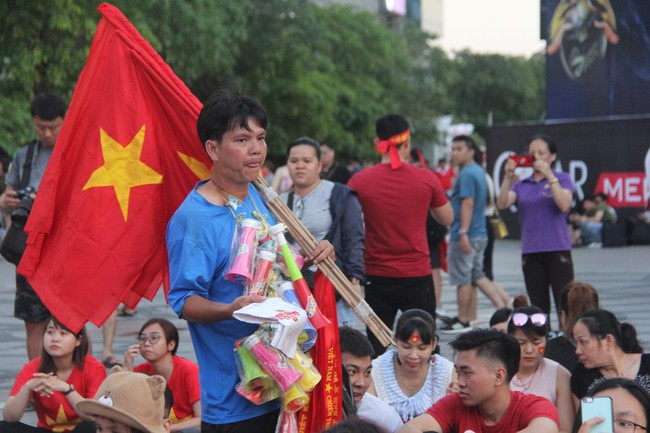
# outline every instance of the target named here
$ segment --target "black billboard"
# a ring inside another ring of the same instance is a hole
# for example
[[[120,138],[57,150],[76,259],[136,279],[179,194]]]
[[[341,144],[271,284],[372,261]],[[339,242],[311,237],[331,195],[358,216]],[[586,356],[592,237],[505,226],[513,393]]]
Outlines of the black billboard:
[[[650,113],[650,0],[544,0],[543,5],[547,43],[546,69],[547,119],[574,119],[591,117],[629,115]]]
[[[587,194],[602,192],[607,194],[610,205],[615,207],[620,217],[626,217],[641,211],[650,197],[650,115],[631,118],[608,120],[598,119],[573,122],[562,122],[513,126],[496,126],[489,128],[486,133],[487,151],[487,168],[495,183],[496,191],[500,188],[504,165],[509,156],[514,153],[527,153],[526,144],[531,135],[543,133],[555,137],[558,147],[557,170],[569,173],[574,183],[576,191],[575,199],[579,201]],[[519,231],[515,216],[516,208],[512,207],[511,212],[505,211],[501,214],[516,237]],[[520,177],[532,174],[532,169],[519,168],[517,173]]]

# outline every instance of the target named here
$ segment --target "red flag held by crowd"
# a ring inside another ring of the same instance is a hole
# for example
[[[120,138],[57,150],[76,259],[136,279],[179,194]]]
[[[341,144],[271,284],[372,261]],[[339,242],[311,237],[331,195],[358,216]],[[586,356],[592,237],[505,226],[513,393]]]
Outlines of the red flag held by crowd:
[[[143,296],[151,300],[163,282],[168,289],[168,267],[165,243],[165,231],[168,220],[198,180],[210,176],[210,162],[201,145],[195,126],[202,105],[118,9],[107,4],[97,7],[102,16],[92,43],[87,63],[79,78],[69,109],[39,190],[26,229],[29,235],[28,246],[18,269],[28,280],[52,314],[76,332],[88,321],[100,326],[122,301],[132,308]]]

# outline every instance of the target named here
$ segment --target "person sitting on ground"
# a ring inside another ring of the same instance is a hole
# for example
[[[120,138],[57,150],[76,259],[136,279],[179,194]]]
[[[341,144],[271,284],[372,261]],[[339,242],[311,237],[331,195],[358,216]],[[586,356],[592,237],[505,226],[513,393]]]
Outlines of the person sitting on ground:
[[[599,298],[595,288],[586,282],[575,280],[565,287],[561,293],[560,298],[560,325],[563,335],[548,340],[544,354],[546,358],[556,361],[566,368],[571,373],[579,361],[576,351],[575,342],[572,336],[573,328],[579,317],[585,312],[590,310],[599,308]]]
[[[599,309],[587,311],[580,316],[573,329],[573,336],[576,342],[576,353],[581,362],[575,367],[571,377],[571,387],[574,397],[575,410],[579,408],[579,400],[586,395],[591,386],[604,378],[623,377],[637,380],[650,393],[650,354],[645,354],[637,338],[636,330],[630,323],[620,323],[614,314],[606,310]]]
[[[606,379],[593,386],[589,391],[588,396],[599,397],[609,397],[612,401],[614,426],[614,431],[618,433],[633,433],[637,432],[641,433],[647,431],[648,425],[650,418],[650,396],[639,383],[629,379],[623,378]],[[601,417],[592,418],[583,421],[582,425],[578,423],[574,429],[574,433],[589,433],[594,426],[605,420]]]
[[[583,202],[584,216],[582,217],[580,229],[581,233],[580,237],[582,245],[586,245],[593,248],[602,246],[602,227],[604,223],[610,223],[615,222],[615,218],[608,208],[607,203],[598,203],[593,195],[584,196]]]
[[[515,308],[507,327],[507,332],[517,340],[520,346],[521,353],[518,372],[514,375],[510,383],[510,389],[547,398],[557,407],[559,416],[559,433],[569,433],[572,429],[575,415],[570,388],[570,372],[558,363],[543,356],[549,330],[548,316],[540,309],[534,306]]]
[[[375,423],[385,428],[390,433],[396,432],[402,427],[403,423],[398,413],[386,403],[372,394],[366,392],[372,381],[372,360],[374,353],[371,343],[363,333],[351,327],[341,327],[339,330],[341,350],[341,357],[344,369],[347,371],[353,397],[357,410],[358,417]]]
[[[489,323],[489,328],[495,329],[499,330],[503,332],[507,332],[508,324],[514,308],[518,308],[528,306],[528,299],[526,295],[520,294],[513,299],[512,308],[508,307],[504,307],[497,310],[495,312],[491,317]]]
[[[160,375],[149,376],[142,373],[120,371],[114,372],[121,367],[114,367],[113,372],[102,383],[94,399],[81,400],[76,406],[79,413],[94,420],[96,425],[96,433],[170,433],[171,420],[164,418],[166,380]]]
[[[425,412],[431,405],[449,392],[455,382],[455,376],[452,363],[440,355],[434,353],[437,343],[435,319],[427,312],[419,309],[412,309],[404,312],[398,320],[394,337],[396,347],[392,347],[372,362],[372,373],[373,383],[368,390],[395,409],[404,422],[414,418]]]
[[[174,403],[168,417],[172,421],[171,431],[175,432],[185,430],[189,428],[200,428],[201,422],[201,410],[199,376],[198,365],[186,359],[176,355],[179,342],[179,335],[176,326],[167,319],[159,318],[152,318],[142,326],[136,338],[138,343],[129,346],[124,355],[124,367],[128,370],[149,374],[157,374],[164,377],[174,397]],[[139,352],[146,362],[133,367],[134,360]]]
[[[404,433],[415,433],[433,431],[441,433],[456,433],[490,431],[505,433],[525,432],[530,433],[558,433],[558,413],[556,407],[546,398],[510,390],[509,383],[518,369],[520,356],[518,343],[512,336],[494,329],[474,329],[458,336],[450,345],[456,353],[455,367],[458,374],[458,391],[439,400],[424,414],[407,423],[399,432]]]
[[[0,423],[0,433],[35,433],[73,431],[80,433],[94,433],[95,428],[93,422],[83,421],[75,410],[76,403],[86,397],[93,396],[106,376],[106,369],[99,361],[88,354],[89,341],[84,327],[76,335],[57,319],[53,317],[47,322],[44,335],[42,355],[28,362],[19,373],[3,410],[4,421]],[[37,428],[19,422],[31,401],[38,419]]]

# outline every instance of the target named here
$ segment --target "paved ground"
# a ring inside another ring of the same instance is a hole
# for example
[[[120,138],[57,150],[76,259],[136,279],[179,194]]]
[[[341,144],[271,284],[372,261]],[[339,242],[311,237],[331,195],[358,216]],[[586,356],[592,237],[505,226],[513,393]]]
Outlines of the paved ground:
[[[633,246],[621,248],[601,249],[577,249],[573,253],[577,278],[592,283],[599,291],[602,306],[616,313],[620,319],[630,321],[637,329],[644,346],[650,349],[650,261],[650,246]],[[13,318],[14,282],[14,267],[0,258],[0,343],[3,348],[0,357],[0,407],[4,406],[16,374],[27,360],[24,345],[24,323]],[[190,359],[195,359],[186,323],[177,319],[165,302],[164,297],[160,292],[152,302],[142,301],[135,317],[119,318],[113,354],[120,358],[127,347],[132,343],[142,323],[151,317],[160,316],[170,319],[179,327],[181,340],[178,353]],[[520,267],[519,242],[514,240],[497,241],[494,255],[496,280],[512,295],[524,292],[523,278]],[[493,311],[491,304],[485,297],[479,294],[479,320],[486,325]],[[455,313],[455,289],[445,284],[443,292],[443,303],[448,313]],[[94,344],[93,352],[98,358],[101,354],[101,329],[89,324],[88,329]],[[442,354],[450,354],[446,344],[453,336],[441,335]],[[22,420],[30,424],[35,422],[34,412],[28,412]]]

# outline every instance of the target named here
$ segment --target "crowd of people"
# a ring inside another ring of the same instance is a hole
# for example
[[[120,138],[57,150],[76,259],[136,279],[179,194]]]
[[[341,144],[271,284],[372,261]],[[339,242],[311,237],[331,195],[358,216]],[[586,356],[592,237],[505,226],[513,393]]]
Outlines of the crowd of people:
[[[581,405],[585,398],[610,397],[614,433],[646,431],[650,406],[650,355],[644,354],[633,326],[600,307],[596,288],[575,280],[568,220],[574,189],[570,176],[554,169],[558,148],[552,137],[537,135],[528,140],[528,154],[533,156],[532,175],[518,179],[514,159],[506,163],[503,183],[495,201],[489,190],[480,150],[471,136],[460,136],[453,139],[451,158],[457,172],[442,161],[435,171],[412,159],[409,122],[402,115],[388,114],[377,120],[375,145],[382,162],[354,173],[335,160],[334,145],[303,136],[286,146],[286,166],[274,174],[280,198],[318,242],[311,251],[304,251],[304,278],[312,288],[318,263],[333,259],[355,290],[391,330],[395,324],[393,344],[386,348],[342,298],[337,303],[341,360],[346,379],[341,385],[350,400],[345,406],[345,420],[331,427],[328,432],[541,432],[586,433],[604,418],[582,418]],[[220,94],[206,102],[197,121],[198,136],[213,165],[210,178],[198,182],[169,222],[166,235],[171,287],[167,298],[177,317],[187,321],[198,365],[177,355],[179,332],[171,321],[155,317],[144,323],[118,365],[107,376],[106,366],[89,354],[90,342],[84,329],[73,334],[61,318],[51,317],[27,282],[17,274],[16,316],[25,322],[29,361],[20,371],[3,410],[0,433],[99,432],[277,432],[281,406],[276,399],[257,405],[237,390],[239,371],[233,352],[238,341],[254,333],[259,326],[234,319],[235,310],[265,301],[265,296],[245,294],[243,282],[226,276],[238,220],[248,218],[267,229],[278,221],[252,183],[265,166],[267,113],[260,101],[242,95]],[[529,302],[512,300],[483,268],[488,238],[486,216],[491,202],[501,210],[517,204],[522,230],[522,269]],[[24,182],[38,183],[66,112],[57,99],[38,99],[31,108],[39,139],[19,152],[9,173],[0,208],[10,211],[20,204],[16,193]],[[458,316],[446,318],[438,330],[440,250],[433,255],[430,246],[447,245],[446,262],[450,284],[456,286]],[[497,310],[489,328],[475,328],[477,288],[487,296]],[[437,332],[458,333],[450,345],[454,352],[453,360],[440,355]],[[31,404],[39,420],[35,427],[20,422]],[[431,243],[432,223],[449,229],[448,242],[444,235]],[[550,338],[552,316],[556,316],[560,335]],[[594,228],[580,221],[586,236]]]

